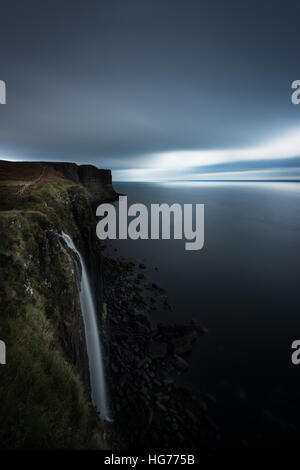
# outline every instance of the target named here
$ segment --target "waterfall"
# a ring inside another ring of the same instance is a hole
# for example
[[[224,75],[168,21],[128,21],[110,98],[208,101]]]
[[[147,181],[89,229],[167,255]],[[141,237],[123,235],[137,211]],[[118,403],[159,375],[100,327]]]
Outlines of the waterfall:
[[[62,231],[62,238],[70,251],[76,254],[77,258],[73,257],[75,263],[80,262],[81,268],[81,278],[78,283],[81,308],[84,321],[85,333],[88,356],[91,387],[91,394],[92,402],[100,414],[101,418],[111,422],[110,412],[107,395],[103,357],[101,347],[99,331],[97,322],[96,311],[86,268],[82,256],[75,246],[71,238]]]

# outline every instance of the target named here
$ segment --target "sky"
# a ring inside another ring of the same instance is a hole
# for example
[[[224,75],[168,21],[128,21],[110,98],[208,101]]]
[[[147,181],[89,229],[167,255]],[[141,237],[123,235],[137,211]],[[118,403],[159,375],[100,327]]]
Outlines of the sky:
[[[0,0],[0,79],[6,82],[6,105],[0,104],[0,159],[71,161],[95,165],[100,168],[111,168],[114,180],[149,181],[215,179],[300,179],[300,105],[291,104],[292,82],[300,78],[299,44],[300,40],[300,1],[270,1],[132,0],[38,1]]]

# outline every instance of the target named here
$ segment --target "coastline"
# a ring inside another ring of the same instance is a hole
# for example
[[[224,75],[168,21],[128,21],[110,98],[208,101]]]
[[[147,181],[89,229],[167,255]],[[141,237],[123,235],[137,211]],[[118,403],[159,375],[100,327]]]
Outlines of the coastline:
[[[151,313],[158,303],[162,309],[170,309],[165,291],[144,274],[146,266],[142,264],[136,265],[132,262],[116,257],[109,257],[103,254],[103,265],[104,300],[107,306],[107,315],[103,323],[107,348],[106,352],[113,406],[115,414],[113,429],[110,438],[117,441],[124,448],[144,449],[160,446],[164,448],[192,449],[201,447],[208,448],[216,437],[217,428],[207,413],[207,406],[202,396],[195,390],[182,384],[181,377],[189,366],[189,357],[195,343],[206,331],[193,322],[185,324],[159,324],[154,326],[151,321]]]

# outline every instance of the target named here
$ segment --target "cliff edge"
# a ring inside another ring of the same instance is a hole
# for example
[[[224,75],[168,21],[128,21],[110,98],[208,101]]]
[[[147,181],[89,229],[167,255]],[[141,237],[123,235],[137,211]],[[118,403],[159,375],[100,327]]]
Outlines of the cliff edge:
[[[95,222],[92,209],[93,202],[116,198],[109,170],[100,170],[88,165],[79,166],[73,163],[13,162],[0,161],[0,299],[0,339],[5,342],[7,351],[7,364],[0,367],[0,447],[6,449],[54,449],[100,449],[107,448],[104,429],[90,400],[88,362],[83,322],[73,261],[61,242],[61,231],[68,233],[84,257],[90,274],[99,312],[102,304],[100,243],[95,234]]]

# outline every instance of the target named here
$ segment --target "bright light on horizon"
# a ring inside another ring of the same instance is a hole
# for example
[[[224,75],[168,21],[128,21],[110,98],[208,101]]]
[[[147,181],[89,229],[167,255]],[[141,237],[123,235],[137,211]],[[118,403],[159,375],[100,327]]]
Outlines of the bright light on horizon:
[[[242,163],[254,161],[275,160],[283,160],[287,158],[292,158],[300,156],[300,129],[297,128],[282,135],[270,141],[261,144],[256,147],[229,149],[195,150],[184,150],[161,152],[152,154],[144,168],[136,168],[114,171],[115,179],[121,181],[164,181],[181,178],[181,174],[183,179],[200,178],[199,167],[203,167],[227,163]],[[198,171],[191,174],[182,174],[185,171],[189,172],[194,169]],[[228,178],[230,173],[223,172],[224,178],[226,173]],[[211,175],[217,173],[211,171]]]
[[[286,169],[283,163],[285,159],[290,158],[300,157],[300,128],[298,127],[280,136],[252,147],[245,148],[165,151],[167,152],[146,153],[135,158],[131,157],[127,164],[133,165],[129,168],[117,169],[122,160],[107,159],[104,166],[112,168],[113,181],[136,181],[144,182],[151,181],[164,182],[177,180],[218,179],[287,179],[300,179],[300,168],[291,167]],[[234,170],[233,164],[244,164],[255,161],[260,162],[274,160],[274,165],[270,164],[270,168],[265,169],[255,168],[249,169],[245,164],[245,170],[240,169]],[[12,155],[7,151],[7,155],[0,155],[0,159],[11,161],[54,161],[56,160],[39,158],[38,160]],[[98,168],[103,166],[95,155],[91,160],[91,164],[96,164]],[[228,172],[223,168],[218,171],[218,165],[231,164]],[[85,164],[89,162],[75,159],[76,164]],[[275,171],[277,175],[268,174]],[[138,163],[134,168],[134,161]],[[65,161],[71,161],[68,157]],[[63,157],[58,160],[64,161]],[[210,172],[209,166],[213,167]],[[203,166],[203,172],[200,171]]]
[[[156,154],[155,158],[160,160],[160,168],[164,169],[176,166],[178,168],[184,168],[198,166],[205,166],[226,163],[259,160],[268,160],[290,158],[300,156],[300,129],[298,128],[283,135],[273,140],[260,145],[256,147],[233,149],[202,150],[184,151],[167,152]]]

